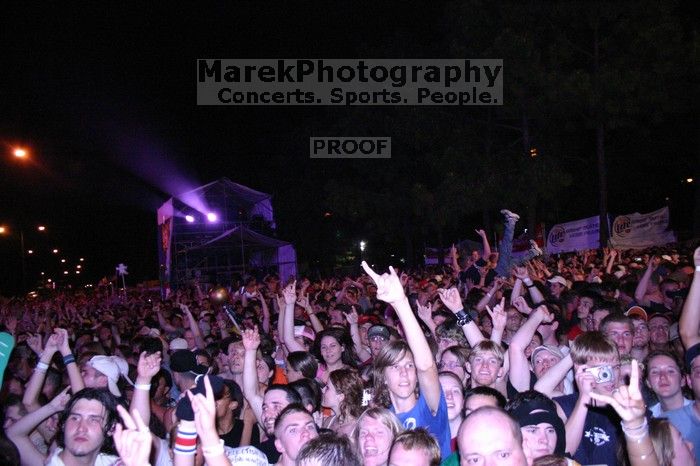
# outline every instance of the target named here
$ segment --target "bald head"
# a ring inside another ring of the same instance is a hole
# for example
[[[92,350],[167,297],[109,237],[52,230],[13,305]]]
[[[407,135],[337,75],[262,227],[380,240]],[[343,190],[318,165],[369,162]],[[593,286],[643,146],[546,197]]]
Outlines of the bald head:
[[[485,466],[528,466],[522,447],[522,437],[519,424],[500,408],[487,406],[478,409],[467,416],[460,427],[458,434],[458,442],[460,457],[460,465],[465,466],[473,463],[478,459]]]

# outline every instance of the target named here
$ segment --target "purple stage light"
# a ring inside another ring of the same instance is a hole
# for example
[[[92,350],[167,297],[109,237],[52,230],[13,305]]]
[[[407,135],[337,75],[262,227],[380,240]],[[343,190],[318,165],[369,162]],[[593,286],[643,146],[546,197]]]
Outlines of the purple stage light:
[[[195,219],[192,215],[187,215],[186,214],[185,219],[188,223],[192,223],[196,220]]]
[[[207,216],[207,220],[212,223],[214,223],[218,221],[218,215],[212,212],[208,212],[206,216]]]

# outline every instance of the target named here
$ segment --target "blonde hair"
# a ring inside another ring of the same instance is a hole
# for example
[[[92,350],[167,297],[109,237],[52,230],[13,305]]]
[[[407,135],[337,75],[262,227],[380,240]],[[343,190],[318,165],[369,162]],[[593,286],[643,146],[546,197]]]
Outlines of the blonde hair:
[[[619,353],[616,345],[602,333],[598,331],[592,331],[583,333],[577,337],[570,345],[570,352],[573,363],[577,365],[583,365],[595,360],[610,361],[619,361]]]
[[[502,347],[498,344],[490,340],[483,340],[476,344],[472,349],[469,355],[469,360],[470,364],[475,357],[485,354],[483,353],[492,353],[496,356],[499,361],[500,366],[503,366],[504,360],[504,351]]]
[[[401,445],[406,450],[423,450],[427,452],[429,459],[428,466],[439,466],[441,461],[441,452],[436,440],[424,427],[419,427],[412,430],[408,430],[401,433],[395,437],[390,450],[390,455],[396,445]]]
[[[364,419],[368,417],[377,420],[391,431],[392,440],[405,430],[396,415],[387,409],[380,407],[373,407],[367,409],[358,417],[353,431],[351,435],[355,445],[359,445],[359,435],[360,427]]]

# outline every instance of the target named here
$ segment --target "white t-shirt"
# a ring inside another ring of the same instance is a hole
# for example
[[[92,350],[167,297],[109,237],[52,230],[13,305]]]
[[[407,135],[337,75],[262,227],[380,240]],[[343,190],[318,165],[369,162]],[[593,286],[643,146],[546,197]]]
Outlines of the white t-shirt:
[[[233,466],[269,466],[266,455],[256,448],[252,446],[247,446],[235,448],[224,446],[224,453],[227,457]],[[165,439],[160,439],[160,443],[159,453],[154,466],[172,466],[173,462],[168,450],[168,443]]]
[[[117,456],[109,455],[103,453],[99,453],[96,459],[93,466],[111,466],[115,464],[119,459]],[[46,466],[65,466],[65,464],[59,456],[59,454],[64,450],[61,448],[56,448],[52,455],[48,457],[45,463]]]

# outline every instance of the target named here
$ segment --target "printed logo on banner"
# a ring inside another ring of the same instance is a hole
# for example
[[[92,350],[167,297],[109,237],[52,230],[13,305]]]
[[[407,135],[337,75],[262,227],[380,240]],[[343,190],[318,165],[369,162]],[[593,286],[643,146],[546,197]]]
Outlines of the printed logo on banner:
[[[631,219],[627,216],[620,216],[615,219],[613,226],[613,230],[615,234],[621,237],[624,237],[630,233],[631,229]]]
[[[560,226],[555,226],[550,232],[548,242],[553,245],[558,245],[562,244],[565,240],[566,236],[566,229]]]

